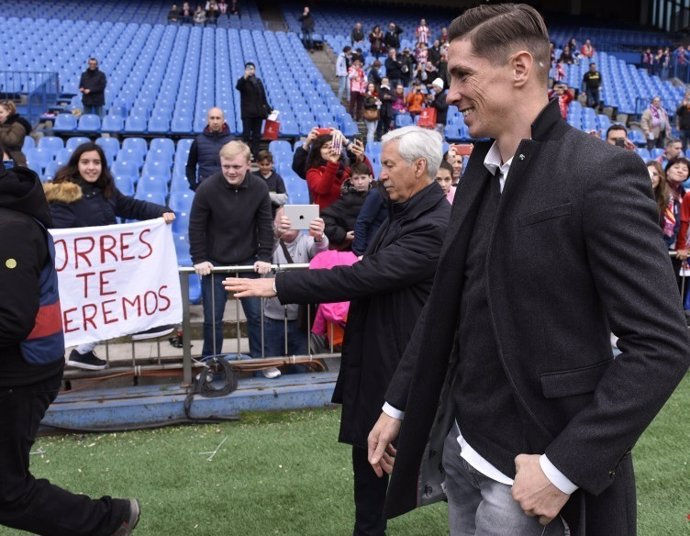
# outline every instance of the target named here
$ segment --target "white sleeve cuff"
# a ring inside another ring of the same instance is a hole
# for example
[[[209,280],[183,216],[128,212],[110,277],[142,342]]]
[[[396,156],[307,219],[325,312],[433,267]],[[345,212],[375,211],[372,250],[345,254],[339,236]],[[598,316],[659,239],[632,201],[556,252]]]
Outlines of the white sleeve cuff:
[[[570,495],[579,488],[572,482],[559,470],[552,464],[545,454],[542,454],[539,459],[540,467],[550,482],[563,493]]]
[[[387,402],[385,402],[382,408],[383,412],[390,417],[399,420],[404,420],[405,412],[398,409],[394,407]]]

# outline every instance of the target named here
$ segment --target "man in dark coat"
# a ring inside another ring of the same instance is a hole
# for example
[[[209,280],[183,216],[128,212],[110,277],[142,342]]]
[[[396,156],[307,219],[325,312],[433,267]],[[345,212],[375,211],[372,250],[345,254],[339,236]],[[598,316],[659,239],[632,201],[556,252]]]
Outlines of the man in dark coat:
[[[82,73],[79,84],[79,90],[82,94],[82,101],[84,108],[84,113],[103,116],[103,107],[105,104],[105,90],[107,82],[106,76],[98,67],[98,60],[92,57],[88,59],[88,68]]]
[[[186,166],[186,177],[192,190],[196,190],[197,186],[205,179],[221,171],[219,151],[226,144],[232,140],[232,136],[225,120],[223,111],[219,108],[213,107],[207,112],[207,124],[202,133],[197,136],[191,146]]]
[[[624,536],[636,533],[635,485],[630,450],[683,377],[689,364],[687,328],[644,165],[633,153],[604,143],[569,126],[560,116],[557,101],[547,102],[546,91],[549,62],[549,37],[540,13],[526,5],[497,4],[477,6],[456,19],[450,27],[449,71],[452,76],[448,102],[459,107],[472,137],[495,140],[476,144],[458,189],[432,292],[387,392],[384,412],[369,436],[370,461],[378,473],[393,470],[386,505],[387,515],[395,516],[442,496],[441,483],[445,479],[451,534]],[[613,357],[609,333],[619,336],[620,355]],[[396,452],[385,450],[401,430]]]
[[[4,232],[0,235],[0,286],[2,293],[0,304],[0,428],[2,432],[0,449],[0,524],[34,534],[54,536],[84,536],[96,534],[123,536],[131,534],[139,519],[139,503],[134,499],[114,499],[108,496],[94,499],[82,494],[73,494],[43,479],[37,479],[30,473],[30,452],[41,420],[60,389],[64,366],[64,342],[53,241],[46,229],[52,225],[49,208],[38,176],[31,170],[18,166],[11,170],[0,169],[0,224]]]
[[[339,440],[352,446],[356,519],[353,534],[384,536],[386,525],[383,509],[387,480],[377,478],[367,461],[366,440],[368,431],[375,421],[383,401],[383,394],[404,350],[427,296],[436,268],[436,262],[450,214],[450,207],[434,178],[441,159],[441,136],[436,132],[412,126],[392,131],[383,138],[381,179],[391,201],[390,213],[361,260],[352,266],[323,270],[278,273],[275,279],[245,280],[225,279],[226,290],[237,292],[239,297],[252,295],[268,297],[277,296],[281,303],[329,302],[351,300],[343,347],[340,372],[333,398],[334,402],[343,404]]]
[[[256,71],[254,63],[248,61],[245,65],[245,71],[243,76],[236,82],[236,88],[240,93],[241,113],[241,117],[243,125],[243,141],[250,145],[252,154],[255,159],[258,155],[260,142],[262,134],[261,129],[263,120],[267,118],[271,110],[262,81],[256,75]]]

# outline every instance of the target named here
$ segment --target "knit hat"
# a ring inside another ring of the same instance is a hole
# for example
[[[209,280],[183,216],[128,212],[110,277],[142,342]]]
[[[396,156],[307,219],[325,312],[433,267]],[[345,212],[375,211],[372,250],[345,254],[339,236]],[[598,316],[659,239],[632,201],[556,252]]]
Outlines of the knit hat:
[[[444,83],[442,79],[440,78],[436,78],[432,83],[431,85],[434,86],[439,87],[442,91],[444,88]]]

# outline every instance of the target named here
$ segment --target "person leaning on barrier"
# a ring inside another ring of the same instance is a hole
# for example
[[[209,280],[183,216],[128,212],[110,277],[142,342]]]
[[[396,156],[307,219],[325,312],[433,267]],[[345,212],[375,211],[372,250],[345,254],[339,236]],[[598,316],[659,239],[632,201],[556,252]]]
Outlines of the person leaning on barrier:
[[[369,436],[369,460],[379,475],[392,471],[386,503],[387,516],[397,516],[447,495],[450,535],[550,536],[557,535],[628,535],[636,533],[635,481],[630,450],[686,373],[690,359],[688,332],[643,161],[634,153],[611,146],[568,125],[561,117],[557,101],[548,102],[549,36],[541,14],[526,4],[483,4],[454,19],[449,29],[449,103],[458,107],[473,139],[490,138],[475,144],[465,172],[459,184],[432,291],[385,396],[386,407]],[[620,356],[612,356],[610,332],[619,335]]]
[[[68,228],[113,225],[117,223],[117,218],[126,219],[144,220],[162,217],[169,225],[175,218],[175,214],[167,207],[122,194],[117,188],[111,175],[103,149],[95,142],[88,142],[77,146],[66,165],[57,170],[54,181],[43,184],[50,207],[54,228]],[[100,358],[95,354],[94,350],[98,343],[96,341],[82,344],[71,351],[67,360],[67,365],[87,370],[102,370],[108,366],[107,361]]]
[[[33,171],[19,166],[6,170],[4,166],[0,168],[0,225],[3,231],[0,235],[0,286],[2,293],[0,304],[0,428],[2,432],[0,453],[0,524],[34,534],[50,536],[90,536],[95,534],[125,536],[131,534],[139,519],[140,508],[137,499],[114,499],[108,496],[97,499],[71,493],[43,479],[35,479],[30,470],[30,452],[41,420],[60,389],[64,365],[64,342],[53,241],[46,229],[52,225],[50,211],[38,177]]]
[[[220,163],[219,150],[227,143],[233,139],[224,117],[224,113],[219,107],[213,107],[207,111],[207,123],[202,133],[195,138],[191,145],[186,166],[186,177],[190,185],[190,190],[195,190],[204,179],[220,172]]]
[[[221,171],[202,182],[197,189],[190,212],[189,231],[190,252],[196,273],[202,276],[202,299],[204,318],[203,328],[204,334],[202,357],[222,353],[223,339],[223,328],[222,324],[227,295],[222,285],[223,275],[212,275],[213,266],[253,266],[254,272],[240,273],[238,277],[255,277],[259,274],[268,273],[273,249],[273,227],[270,198],[266,182],[250,173],[250,149],[244,142],[231,141],[220,149]],[[247,320],[250,353],[253,358],[261,357],[261,322],[260,299],[241,299],[242,306]]]
[[[354,534],[383,536],[386,525],[383,508],[387,481],[378,478],[367,462],[366,435],[376,418],[383,401],[383,394],[417,320],[429,290],[450,214],[450,206],[434,178],[441,160],[442,138],[437,132],[411,126],[389,132],[382,140],[381,179],[391,201],[390,215],[368,247],[361,261],[348,267],[338,266],[330,270],[291,271],[278,273],[275,279],[241,280],[229,278],[224,281],[225,288],[240,297],[251,296],[276,297],[283,303],[329,302],[351,300],[346,328],[339,376],[333,397],[334,402],[343,404],[339,440],[351,445],[354,476],[355,524]]]

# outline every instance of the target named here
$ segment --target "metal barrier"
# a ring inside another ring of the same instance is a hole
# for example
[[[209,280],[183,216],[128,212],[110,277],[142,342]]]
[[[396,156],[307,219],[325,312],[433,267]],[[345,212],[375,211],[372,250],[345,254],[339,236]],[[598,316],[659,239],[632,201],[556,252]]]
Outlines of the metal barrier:
[[[24,71],[0,71],[0,97],[12,100],[19,101],[19,107],[26,106],[25,115],[32,125],[36,123],[41,115],[57,103],[60,90],[59,76],[57,72]]]
[[[135,341],[131,340],[132,350],[132,362],[130,366],[113,367],[100,371],[89,371],[66,369],[65,378],[69,380],[87,377],[92,378],[132,375],[135,377],[182,370],[182,384],[187,385],[192,384],[194,361],[191,340],[192,327],[191,318],[190,288],[189,277],[195,275],[194,267],[179,267],[182,303],[183,307],[182,328],[182,363],[162,362],[161,357],[160,339],[156,340],[158,354],[157,364],[137,365],[135,353]],[[300,358],[307,358],[310,362],[313,347],[309,334],[311,330],[311,310],[308,304],[307,343],[307,355],[290,358],[282,356],[265,356],[264,312],[265,298],[261,298],[261,358],[238,362],[247,365],[249,369],[292,363],[299,364]],[[236,277],[243,273],[254,273],[253,266],[221,266],[214,268],[211,275],[204,277]],[[228,295],[229,300],[235,300],[235,331],[236,353],[241,355],[241,329],[240,300]],[[272,272],[308,269],[309,264],[286,264],[284,265],[272,265]],[[332,330],[329,338],[330,352],[317,354],[318,359],[340,356],[334,352]],[[285,353],[287,356],[288,342],[288,319],[284,317],[284,327]],[[104,341],[106,351],[105,358],[110,363],[109,341]],[[214,347],[214,355],[219,352]],[[212,301],[216,295],[212,293]]]

